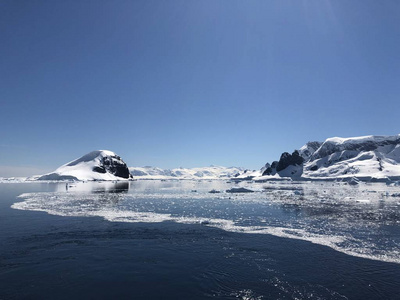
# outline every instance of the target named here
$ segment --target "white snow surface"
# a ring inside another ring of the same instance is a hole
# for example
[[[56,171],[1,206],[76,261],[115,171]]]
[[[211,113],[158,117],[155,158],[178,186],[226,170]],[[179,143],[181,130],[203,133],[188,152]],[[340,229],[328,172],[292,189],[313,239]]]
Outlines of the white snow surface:
[[[251,179],[260,177],[265,169],[265,167],[261,168],[263,169],[257,170],[244,170],[240,175],[235,177],[234,179],[239,180],[253,180]],[[271,177],[273,176],[268,176]]]
[[[370,141],[377,142],[381,142],[389,140],[391,141],[395,141],[400,138],[400,134],[392,136],[376,136],[372,135],[356,137],[345,138],[339,137],[334,137],[326,139],[325,143],[332,142],[330,143],[341,144],[351,144],[349,143],[358,144]]]
[[[313,142],[309,142],[298,150],[300,155],[305,159],[303,165],[290,166],[279,172],[279,177],[297,177],[301,179],[347,179],[355,177],[366,180],[388,180],[392,179],[397,180],[400,178],[400,134],[392,136],[367,136],[347,138],[334,137],[326,139],[324,143]],[[255,176],[253,180],[263,180],[274,179],[276,176]]]
[[[308,160],[311,156],[322,144],[323,143],[315,141],[313,142],[309,142],[303,146],[299,149],[299,155],[305,159],[306,160]]]
[[[102,159],[108,157],[108,158],[121,164],[125,164],[119,156],[113,152],[108,150],[97,150],[89,153],[81,157],[59,167],[53,172],[39,176],[32,177],[31,179],[54,180],[68,180],[91,181],[103,181],[128,180],[128,179],[116,176],[113,174],[107,171],[104,173],[100,173],[93,170],[97,167],[102,167]]]
[[[244,171],[244,168],[234,167],[212,166],[208,167],[186,168],[163,169],[156,167],[147,166],[143,167],[129,167],[130,172],[134,179],[151,179],[155,180],[170,179],[201,179],[205,180],[222,179],[228,179]]]

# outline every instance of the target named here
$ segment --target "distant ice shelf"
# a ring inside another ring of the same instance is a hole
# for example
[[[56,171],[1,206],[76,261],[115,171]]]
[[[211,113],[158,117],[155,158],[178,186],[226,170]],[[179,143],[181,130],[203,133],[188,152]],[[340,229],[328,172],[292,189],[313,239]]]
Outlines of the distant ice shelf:
[[[129,169],[132,176],[136,179],[147,179],[164,180],[179,179],[206,180],[225,179],[229,179],[243,172],[245,168],[234,167],[212,166],[206,167],[188,168],[163,169],[156,167],[146,166],[144,167],[130,167]]]

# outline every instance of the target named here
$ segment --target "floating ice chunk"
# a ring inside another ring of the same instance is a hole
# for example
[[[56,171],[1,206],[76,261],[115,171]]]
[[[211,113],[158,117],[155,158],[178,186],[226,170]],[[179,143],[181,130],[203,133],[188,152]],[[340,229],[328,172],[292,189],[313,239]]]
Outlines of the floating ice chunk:
[[[358,185],[359,184],[359,180],[357,178],[353,177],[353,179],[352,177],[348,183],[350,185]]]
[[[222,193],[220,191],[213,189],[214,190],[210,190],[209,193],[215,193],[213,194],[218,193]]]
[[[386,185],[391,186],[400,186],[400,181],[388,181],[387,180]]]
[[[239,188],[232,188],[225,191],[228,193],[252,193],[255,191],[241,187]]]
[[[367,199],[356,199],[355,201],[358,203],[370,203],[371,201]]]

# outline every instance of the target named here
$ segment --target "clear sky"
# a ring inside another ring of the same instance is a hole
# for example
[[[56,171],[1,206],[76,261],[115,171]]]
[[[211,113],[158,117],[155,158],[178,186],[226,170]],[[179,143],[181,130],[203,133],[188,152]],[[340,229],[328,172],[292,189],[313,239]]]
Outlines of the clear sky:
[[[391,135],[400,134],[400,0],[343,0],[287,1],[283,0],[237,1],[233,0],[131,1],[78,0],[74,1],[0,0],[0,176],[30,175],[51,170],[92,150],[107,149],[118,153],[129,166],[153,165],[164,168],[218,165],[260,168],[264,163],[278,159],[281,153],[299,148],[308,141],[325,139],[332,136]]]

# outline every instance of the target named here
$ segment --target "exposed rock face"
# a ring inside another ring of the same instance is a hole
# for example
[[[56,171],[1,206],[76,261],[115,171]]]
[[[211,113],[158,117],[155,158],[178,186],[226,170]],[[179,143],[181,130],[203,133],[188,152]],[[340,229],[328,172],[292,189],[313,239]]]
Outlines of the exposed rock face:
[[[275,161],[270,165],[268,162],[265,166],[265,170],[263,170],[262,175],[263,176],[270,175],[272,176],[276,174],[277,170],[278,161]]]
[[[297,149],[291,154],[287,153],[289,152],[284,152],[281,156],[281,157],[276,168],[277,172],[279,172],[287,168],[288,166],[293,165],[293,166],[300,165],[304,162],[304,158],[300,156],[300,155]]]
[[[268,163],[267,162],[263,168],[262,167],[260,171],[262,175],[262,176],[269,175],[271,175],[272,171],[271,165]]]
[[[119,156],[115,155],[116,156],[106,156],[102,158],[101,164],[102,168],[106,171],[104,173],[108,172],[118,177],[125,178],[127,179],[130,178],[130,174],[129,170],[127,166]]]

